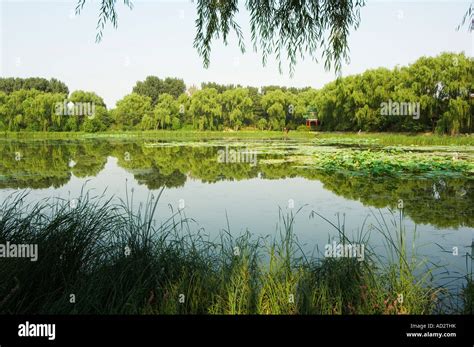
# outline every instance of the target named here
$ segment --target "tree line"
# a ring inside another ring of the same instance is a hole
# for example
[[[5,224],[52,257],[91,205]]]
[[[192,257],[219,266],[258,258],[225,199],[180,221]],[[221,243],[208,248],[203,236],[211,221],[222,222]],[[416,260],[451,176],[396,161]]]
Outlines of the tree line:
[[[273,86],[256,87],[236,85],[224,85],[212,82],[201,83],[200,88],[193,86],[187,87],[182,79],[150,76],[143,81],[138,81],[130,93],[116,103],[115,108],[107,109],[104,100],[94,92],[76,91],[71,93],[63,82],[54,79],[48,80],[40,78],[0,78],[0,131],[82,131],[91,132],[113,130],[147,130],[170,129],[221,130],[250,128],[264,130],[300,129],[305,127],[305,118],[316,118],[320,121],[319,129],[323,131],[377,131],[414,132],[429,131],[452,134],[473,132],[474,110],[474,60],[462,54],[443,53],[435,57],[422,57],[412,64],[404,67],[370,69],[360,74],[337,78],[320,89]],[[94,115],[69,112],[59,105],[67,105],[66,109],[81,104],[94,104]]]

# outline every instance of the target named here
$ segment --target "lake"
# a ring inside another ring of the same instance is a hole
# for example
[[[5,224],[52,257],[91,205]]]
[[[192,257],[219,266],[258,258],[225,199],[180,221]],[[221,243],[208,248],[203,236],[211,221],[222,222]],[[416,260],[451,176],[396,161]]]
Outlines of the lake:
[[[316,154],[323,157],[337,152],[355,149],[377,151],[378,147],[371,143],[349,143],[342,141],[317,143],[310,139],[250,139],[222,138],[195,140],[158,140],[151,138],[136,138],[106,137],[63,140],[31,139],[14,140],[6,139],[0,140],[0,196],[2,201],[19,190],[28,190],[27,202],[49,198],[76,199],[84,190],[96,195],[114,196],[125,199],[127,191],[133,198],[136,206],[164,188],[158,207],[157,224],[171,215],[171,210],[183,209],[187,217],[195,219],[195,230],[201,229],[212,238],[217,238],[221,230],[230,229],[231,234],[238,235],[248,230],[253,234],[261,236],[276,236],[281,215],[296,214],[294,230],[305,251],[320,255],[324,253],[324,248],[339,232],[323,218],[310,214],[314,211],[336,224],[344,225],[345,232],[356,239],[362,227],[365,232],[370,231],[370,244],[383,255],[383,237],[372,227],[399,219],[401,203],[409,242],[415,237],[417,253],[425,255],[435,264],[450,271],[438,279],[439,283],[459,288],[461,281],[452,282],[452,278],[466,273],[466,251],[470,252],[474,236],[474,180],[470,177],[447,173],[416,175],[375,176],[340,171],[327,172],[312,166],[311,157]],[[453,150],[448,147],[413,150],[450,156]],[[455,154],[472,156],[472,148],[466,147]]]

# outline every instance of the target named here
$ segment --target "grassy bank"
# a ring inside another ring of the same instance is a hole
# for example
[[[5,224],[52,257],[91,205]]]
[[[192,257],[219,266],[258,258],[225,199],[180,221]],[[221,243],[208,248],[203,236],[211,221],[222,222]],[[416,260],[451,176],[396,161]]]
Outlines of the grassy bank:
[[[474,136],[470,135],[465,135],[453,136],[417,133],[413,134],[403,133],[363,133],[341,132],[326,132],[292,131],[286,134],[284,132],[276,131],[243,130],[239,131],[202,131],[180,130],[176,131],[162,130],[155,131],[136,131],[87,133],[83,132],[4,132],[0,133],[0,137],[7,139],[70,139],[93,138],[137,138],[170,140],[177,139],[181,140],[186,139],[194,140],[205,139],[235,138],[240,139],[279,139],[283,138],[296,139],[314,139],[316,143],[333,144],[343,143],[352,144],[358,144],[363,143],[376,144],[384,146],[396,146],[400,145],[407,146],[474,146]]]
[[[440,135],[429,133],[366,133],[336,132],[318,132],[316,136],[320,140],[335,139],[346,140],[351,139],[356,143],[365,141],[384,146],[394,146],[396,145],[411,146],[474,146],[474,137],[472,134],[468,135],[451,136],[445,135]]]
[[[179,130],[175,131],[169,130],[150,130],[146,131],[112,131],[92,133],[82,132],[6,132],[0,133],[3,138],[20,139],[36,138],[37,139],[65,139],[72,138],[77,139],[88,138],[120,138],[170,140],[198,140],[230,138],[245,139],[271,139],[292,138],[297,139],[312,138],[315,134],[310,132],[292,131],[287,134],[283,132],[277,131],[242,130],[243,131],[208,131],[186,130]]]
[[[396,222],[394,230],[384,229],[383,224],[375,228],[385,236],[387,254],[383,257],[372,252],[366,232],[361,232],[357,240],[349,240],[341,226],[334,225],[340,235],[336,242],[366,244],[364,259],[311,256],[302,251],[293,232],[294,216],[281,214],[278,237],[255,238],[248,233],[233,238],[229,230],[224,230],[219,240],[210,240],[201,233],[193,230],[193,222],[181,211],[174,211],[166,221],[158,225],[154,222],[158,197],[150,197],[148,203],[133,209],[133,197],[121,202],[83,195],[74,206],[68,201],[56,200],[44,201],[34,205],[23,205],[23,195],[14,195],[1,205],[0,244],[38,244],[38,258],[36,262],[19,258],[0,258],[0,313],[18,314],[27,313],[170,314],[412,314],[451,313],[452,309],[442,304],[439,298],[447,294],[445,289],[434,285],[427,261],[413,253],[408,254],[402,220]],[[472,281],[464,299],[467,304],[472,305]],[[325,218],[314,213],[312,218]],[[466,305],[465,310],[473,310]]]

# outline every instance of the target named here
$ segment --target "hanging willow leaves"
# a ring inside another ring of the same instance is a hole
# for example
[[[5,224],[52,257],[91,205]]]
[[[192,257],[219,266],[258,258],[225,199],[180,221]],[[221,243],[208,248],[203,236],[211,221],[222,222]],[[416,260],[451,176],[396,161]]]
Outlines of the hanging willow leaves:
[[[463,17],[462,22],[458,25],[456,29],[458,30],[462,27],[467,24],[468,29],[470,32],[474,31],[474,1],[472,1],[468,9],[465,13]]]
[[[364,0],[246,0],[244,7],[249,12],[252,46],[256,52],[261,51],[263,66],[267,63],[269,57],[274,55],[279,64],[279,70],[282,71],[282,62],[288,61],[291,75],[298,59],[308,55],[316,61],[321,56],[324,60],[325,68],[329,70],[334,67],[337,72],[341,69],[342,59],[348,61],[348,38],[350,29],[358,27],[360,20],[360,8],[364,6]],[[209,67],[212,42],[217,39],[221,39],[227,45],[230,33],[236,34],[241,53],[245,52],[244,36],[241,27],[234,18],[239,12],[238,0],[197,0],[197,17],[195,21],[197,30],[194,41],[194,45],[202,59],[205,67]],[[101,41],[105,25],[109,22],[117,28],[117,13],[116,8],[117,0],[101,0],[98,20],[96,42]],[[78,15],[85,5],[86,0],[79,0],[75,11]],[[124,0],[124,4],[129,8],[133,7],[131,0]]]

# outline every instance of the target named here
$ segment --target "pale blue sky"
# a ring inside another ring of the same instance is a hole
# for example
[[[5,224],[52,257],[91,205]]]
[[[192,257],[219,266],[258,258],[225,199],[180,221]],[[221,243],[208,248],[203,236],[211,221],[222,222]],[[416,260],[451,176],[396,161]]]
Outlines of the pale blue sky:
[[[334,73],[324,71],[323,64],[308,59],[298,64],[294,76],[290,77],[287,70],[280,74],[275,62],[271,61],[266,67],[262,67],[260,54],[252,52],[247,13],[240,13],[238,19],[243,28],[248,52],[241,55],[234,36],[227,47],[218,42],[214,43],[210,67],[205,69],[193,45],[195,32],[194,21],[196,17],[195,5],[189,0],[135,0],[131,11],[119,2],[119,25],[117,31],[109,25],[100,44],[95,43],[96,26],[98,11],[98,2],[88,0],[81,16],[74,16],[75,0],[38,1],[0,0],[0,75],[20,77],[40,76],[47,78],[55,77],[66,82],[71,91],[78,89],[95,91],[104,98],[109,107],[114,106],[115,102],[130,92],[136,81],[144,79],[147,75],[168,76],[183,78],[187,85],[210,81],[257,86],[275,84],[300,87],[307,86],[320,87],[335,78]],[[358,73],[370,68],[382,66],[389,68],[410,63],[423,55],[436,55],[443,51],[464,52],[469,56],[474,56],[474,37],[465,28],[455,31],[471,1],[397,1],[367,0],[367,6],[361,10],[361,27],[350,36],[351,62],[343,68],[343,75]]]

